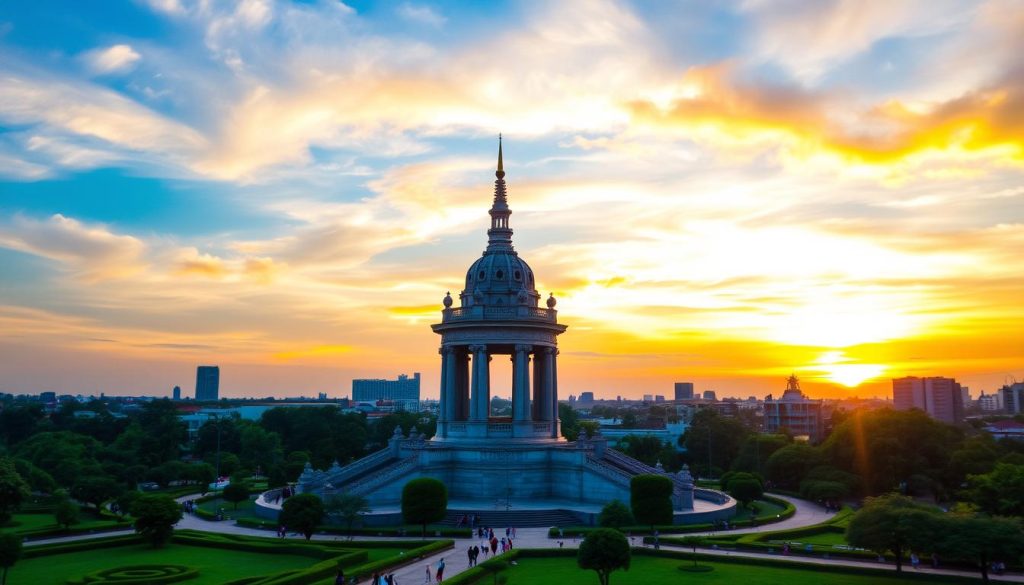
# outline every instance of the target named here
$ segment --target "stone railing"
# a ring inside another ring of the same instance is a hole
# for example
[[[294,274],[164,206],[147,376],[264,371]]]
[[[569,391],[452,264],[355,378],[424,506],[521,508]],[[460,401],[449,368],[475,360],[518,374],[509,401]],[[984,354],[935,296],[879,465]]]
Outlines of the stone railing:
[[[442,311],[442,322],[448,322],[468,320],[532,320],[556,323],[557,310],[525,306],[515,306],[487,307],[481,306],[452,308]]]
[[[391,480],[417,467],[417,457],[413,456],[400,461],[395,465],[389,466],[357,482],[345,487],[344,491],[351,494],[355,494],[364,495],[369,493]]]
[[[643,463],[616,450],[610,448],[605,450],[604,454],[604,458],[614,463],[615,467],[624,468],[634,474],[655,474],[664,475],[670,479],[676,489],[685,490],[691,489],[692,485],[686,485],[676,474],[660,471],[656,468]],[[716,503],[724,503],[715,500],[719,497],[711,495],[720,493],[710,490],[703,490],[708,492],[707,497],[701,497],[701,499],[716,501]]]
[[[387,448],[366,456],[348,465],[342,467],[340,471],[332,475],[325,475],[321,481],[315,482],[321,485],[325,483],[331,483],[335,485],[341,484],[384,463],[393,458],[391,451]]]
[[[631,476],[624,472],[595,458],[587,457],[586,462],[587,469],[591,470],[616,483],[628,489],[631,482]]]

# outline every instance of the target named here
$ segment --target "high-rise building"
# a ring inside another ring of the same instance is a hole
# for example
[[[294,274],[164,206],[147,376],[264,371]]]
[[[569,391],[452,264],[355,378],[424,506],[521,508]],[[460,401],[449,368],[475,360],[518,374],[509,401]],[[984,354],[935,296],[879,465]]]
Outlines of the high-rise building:
[[[1005,385],[1000,389],[1001,401],[1003,407],[1007,413],[1014,414],[1018,414],[1024,411],[1024,382],[1017,382],[1007,385]]]
[[[933,418],[951,424],[959,423],[963,418],[963,407],[961,385],[951,378],[937,377],[906,377],[893,380],[893,402],[895,410],[908,410],[912,408],[917,408],[927,413]]]
[[[197,370],[196,393],[195,397],[197,401],[215,401],[219,399],[219,366],[199,366]]]
[[[181,390],[180,386],[174,386],[174,387],[172,391],[172,400],[176,401],[180,401],[181,399]]]
[[[374,379],[353,379],[352,384],[352,396],[354,401],[361,402],[374,401],[392,401],[396,410],[419,411],[420,389],[420,373],[414,373],[413,379],[402,373],[396,380]]]
[[[591,391],[581,392],[579,399],[579,403],[588,405],[594,403],[594,393]]]
[[[686,400],[694,398],[694,386],[692,382],[676,382],[674,385],[674,400]]]
[[[986,395],[983,390],[977,401],[980,410],[987,412],[1002,411],[1001,393],[987,394]]]
[[[787,386],[781,398],[773,401],[771,394],[764,401],[764,428],[766,433],[778,433],[782,428],[787,429],[795,436],[806,436],[810,442],[816,442],[822,439],[824,426],[822,412],[822,400],[816,400],[810,399],[802,393],[796,375],[791,375],[787,381]]]
[[[665,398],[664,395],[655,395],[655,397],[654,398],[656,403],[659,402],[665,402]]]
[[[709,401],[716,401],[717,399],[716,392],[713,390],[705,390],[703,393],[703,399]]]

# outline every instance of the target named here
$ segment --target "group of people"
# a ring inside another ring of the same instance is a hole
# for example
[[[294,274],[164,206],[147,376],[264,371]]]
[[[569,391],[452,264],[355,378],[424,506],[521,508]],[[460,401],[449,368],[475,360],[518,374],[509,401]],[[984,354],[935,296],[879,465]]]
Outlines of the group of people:
[[[196,507],[194,498],[193,499],[185,500],[181,502],[183,512],[189,514],[193,514],[195,511],[195,507]],[[111,509],[113,510],[113,505]],[[118,510],[114,510],[116,512]]]
[[[436,573],[432,573],[430,564],[426,565],[425,580],[425,584],[428,584],[432,582],[432,576],[436,575],[436,583],[441,583],[443,579],[443,575],[445,567],[445,562],[443,557],[439,559],[436,565]]]
[[[378,573],[374,573],[369,581],[369,585],[398,585],[398,578],[392,573],[388,574]],[[334,581],[334,585],[349,585],[357,582],[355,577],[347,581],[343,569],[339,567],[337,575]]]

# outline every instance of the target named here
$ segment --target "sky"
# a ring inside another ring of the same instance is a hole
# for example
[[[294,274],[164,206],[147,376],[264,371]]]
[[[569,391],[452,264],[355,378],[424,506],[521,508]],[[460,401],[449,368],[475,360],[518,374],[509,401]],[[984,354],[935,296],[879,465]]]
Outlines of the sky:
[[[103,3],[43,0],[0,3],[0,391],[168,395],[175,384],[192,396],[197,364],[221,366],[221,396],[349,395],[351,379],[423,372],[423,396],[437,396],[440,362],[435,333],[445,292],[461,290],[466,270],[485,248],[498,136],[502,132],[515,247],[536,273],[540,292],[558,297],[559,320],[570,326],[560,338],[560,394],[671,395],[673,381],[691,381],[722,396],[779,395],[792,371],[815,397],[890,396],[893,376],[953,375],[977,396],[1024,372],[1024,0],[890,0],[886,2],[768,0],[627,3],[607,0],[543,2],[402,2],[147,0]],[[510,386],[510,367],[496,359],[493,386],[499,394]]]

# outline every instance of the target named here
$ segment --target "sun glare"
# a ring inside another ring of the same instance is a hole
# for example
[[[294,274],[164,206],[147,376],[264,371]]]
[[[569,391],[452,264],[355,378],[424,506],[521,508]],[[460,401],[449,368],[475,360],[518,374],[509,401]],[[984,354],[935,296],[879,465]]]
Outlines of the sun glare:
[[[850,363],[850,359],[842,351],[830,351],[822,355],[818,360],[815,368],[823,372],[828,379],[838,384],[851,388],[856,387],[865,382],[880,376],[887,370],[886,366],[879,364]]]

